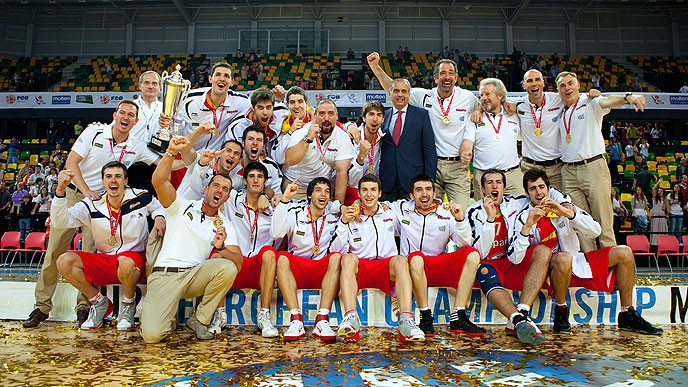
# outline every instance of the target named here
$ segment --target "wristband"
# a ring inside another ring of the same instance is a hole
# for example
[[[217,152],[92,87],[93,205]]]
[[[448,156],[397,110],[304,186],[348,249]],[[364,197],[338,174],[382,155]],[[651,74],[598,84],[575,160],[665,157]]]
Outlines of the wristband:
[[[259,195],[261,196],[265,196],[268,200],[271,200],[272,199],[267,192],[263,192]]]
[[[168,151],[165,151],[165,155],[167,155],[173,158],[173,159],[177,156],[175,155],[174,155]]]
[[[55,193],[55,197],[60,198],[65,198],[66,196],[66,190],[65,193],[62,195],[58,195],[56,191]]]
[[[280,200],[280,203],[284,204],[288,204],[291,202],[289,201]]]
[[[222,246],[218,248],[219,247],[214,246],[217,251],[220,252],[224,250],[225,248],[225,246],[224,241],[222,245]]]

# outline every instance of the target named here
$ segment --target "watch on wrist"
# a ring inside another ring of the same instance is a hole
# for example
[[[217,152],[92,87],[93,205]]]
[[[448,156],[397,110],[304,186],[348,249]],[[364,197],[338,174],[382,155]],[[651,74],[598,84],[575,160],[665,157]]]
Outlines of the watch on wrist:
[[[304,136],[303,141],[309,144],[313,142],[314,141],[310,139],[306,136],[308,135]]]
[[[225,244],[223,243],[221,247],[217,248],[219,247],[214,246],[217,251],[219,252],[224,250],[225,248]]]
[[[631,104],[630,103],[628,99],[629,95],[630,96],[634,94],[631,92],[627,92],[626,94],[625,92],[624,99],[627,104]]]

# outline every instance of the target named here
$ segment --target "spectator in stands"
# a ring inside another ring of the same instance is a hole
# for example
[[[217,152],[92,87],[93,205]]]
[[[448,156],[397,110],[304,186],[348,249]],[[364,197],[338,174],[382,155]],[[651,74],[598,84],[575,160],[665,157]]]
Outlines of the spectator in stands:
[[[618,238],[621,224],[623,223],[624,219],[628,216],[628,212],[624,204],[619,197],[619,191],[618,187],[613,187],[611,196],[613,213],[614,213],[614,232],[618,240]]]
[[[0,180],[0,236],[4,234],[9,228],[10,207],[12,206],[11,195],[8,189],[7,189],[5,181]]]
[[[614,137],[618,139],[618,132],[617,128],[618,124],[617,122],[612,121],[610,125],[610,129],[609,136],[610,140],[613,136]]]
[[[634,180],[633,189],[635,190],[637,186],[641,188],[646,198],[650,197],[651,189],[651,183],[656,181],[656,177],[648,172],[648,168],[647,165],[642,165],[644,166],[639,167],[640,170],[636,172]]]
[[[78,120],[76,124],[74,125],[73,130],[75,136],[77,137],[82,133],[84,128],[83,127],[81,123],[81,120]]]
[[[242,82],[248,80],[249,67],[247,63],[245,61],[241,68],[240,73]]]
[[[41,189],[45,186],[43,177],[40,177],[36,178],[35,183],[30,187],[29,192],[30,196],[33,198],[37,197],[40,193]]]
[[[56,155],[52,160],[55,165],[55,168],[57,168],[59,172],[61,170],[67,155],[67,151],[63,151],[61,155]]]
[[[642,92],[642,86],[640,80],[640,78],[638,74],[634,74],[633,78],[633,82],[632,85],[633,89],[632,91],[638,92]]]
[[[679,89],[679,93],[688,93],[688,82],[684,82],[683,86]]]
[[[19,206],[18,215],[20,233],[21,231],[20,240],[21,244],[23,245],[27,235],[28,235],[31,230],[31,222],[34,205],[31,200],[31,195],[26,195],[22,197],[22,201]]]
[[[403,51],[401,46],[398,46],[398,48],[396,51],[395,56],[398,67],[399,66],[403,65],[404,52]]]
[[[681,186],[678,182],[672,188],[667,197],[669,208],[669,233],[673,234],[680,240],[683,224],[684,210],[687,210],[685,192],[684,193]]]
[[[683,222],[684,225],[688,225],[688,175],[683,175],[679,184],[681,188],[682,197],[681,201],[681,205],[683,209],[683,215],[684,213]]]
[[[238,48],[234,56],[237,59],[242,59],[243,57],[243,53],[242,53],[240,48]]]
[[[629,140],[625,148],[626,161],[627,160],[635,160],[635,157],[639,154],[638,149],[634,143],[630,141]]]
[[[609,147],[608,151],[609,157],[609,164],[608,164],[610,172],[612,184],[618,182],[619,178],[618,166],[621,160],[621,155],[620,144],[618,144],[615,137],[611,137],[609,143]]]
[[[112,78],[112,69],[109,63],[105,63],[105,70],[109,78]]]
[[[55,186],[58,180],[58,171],[56,167],[50,167],[49,172],[46,176],[45,180],[47,188],[49,193],[54,196],[54,192]]]
[[[678,181],[680,181],[682,176],[684,175],[688,175],[688,160],[686,157],[682,157],[677,167],[676,172],[676,176]]]
[[[639,153],[642,158],[642,162],[645,164],[649,155],[649,144],[645,138],[641,138],[639,143],[638,148]]]
[[[412,55],[408,47],[405,47],[404,54],[403,53],[404,59],[404,64],[407,66],[411,65],[411,57]],[[451,58],[451,54],[447,53],[447,58]]]
[[[632,124],[634,123],[630,123],[627,127],[627,138],[629,142],[637,145],[636,140],[638,136],[638,129]]]
[[[657,246],[657,235],[663,235],[668,233],[668,227],[667,223],[669,216],[670,207],[664,189],[659,186],[664,180],[660,178],[658,182],[653,186],[652,195],[652,206],[650,214],[651,220],[651,226],[650,245]]]
[[[601,73],[599,77],[599,83],[600,91],[604,92],[608,91],[609,86],[608,81],[605,75],[606,74]]]
[[[59,130],[58,124],[52,119],[49,119],[48,127],[47,132],[47,138],[48,144],[54,144],[56,141],[56,136]]]
[[[26,160],[24,164],[20,169],[18,172],[17,176],[17,180],[20,181],[24,182],[27,177],[34,173],[34,168],[30,164],[29,160]]]
[[[32,212],[33,216],[33,221],[32,228],[36,230],[45,230],[45,222],[50,213],[52,198],[49,193],[47,188],[44,184],[40,190],[39,195],[33,198],[34,207]]]
[[[657,123],[655,123],[650,129],[650,136],[653,140],[653,144],[658,145],[660,145],[661,141],[662,134],[660,129],[659,128]],[[652,124],[650,123],[647,125],[649,126]]]
[[[263,81],[263,77],[264,67],[262,63],[263,62],[257,62],[256,67],[256,75],[257,81]]]
[[[631,208],[635,222],[634,233],[644,233],[648,231],[649,219],[648,221],[649,205],[647,198],[643,192],[643,190],[640,186],[636,186],[634,195],[632,197],[631,204]]]
[[[55,156],[59,154],[61,155],[63,150],[60,143],[56,143],[58,144],[55,144],[55,149],[51,152],[50,156],[50,160],[52,160]]]
[[[33,167],[34,169],[34,173],[29,176],[27,181],[28,185],[32,187],[37,184],[38,184],[38,180],[39,180],[43,181],[45,177],[42,173],[42,171],[40,167]],[[36,195],[31,195],[34,196]]]
[[[13,136],[8,147],[7,165],[8,164],[16,164],[18,160],[19,148],[19,144],[18,140],[14,137]]]
[[[347,59],[351,60],[355,59],[355,54],[354,52],[350,47],[347,52]]]

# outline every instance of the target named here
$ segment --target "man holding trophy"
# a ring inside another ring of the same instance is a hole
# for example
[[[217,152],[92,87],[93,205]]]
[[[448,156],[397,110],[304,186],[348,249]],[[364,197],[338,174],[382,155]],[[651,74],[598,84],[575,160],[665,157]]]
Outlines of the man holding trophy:
[[[195,150],[209,149],[218,150],[224,141],[230,123],[246,116],[252,107],[248,97],[230,90],[233,83],[232,66],[226,62],[218,62],[213,67],[209,80],[212,86],[207,88],[191,90],[186,98],[174,96],[166,97],[165,92],[165,81],[163,81],[164,108],[159,120],[160,129],[159,134],[165,128],[169,128],[172,135],[178,134],[187,136],[203,123],[212,121],[216,129],[214,134],[201,135],[192,145]],[[167,100],[174,101],[178,99],[182,101],[177,110],[167,109]],[[155,135],[150,145],[162,153],[168,145],[152,145],[156,138],[164,138],[163,135]],[[178,133],[173,124],[171,115],[178,111],[178,115],[174,119],[179,126]],[[181,78],[181,73],[176,79],[177,83]],[[175,83],[174,90],[179,90]]]

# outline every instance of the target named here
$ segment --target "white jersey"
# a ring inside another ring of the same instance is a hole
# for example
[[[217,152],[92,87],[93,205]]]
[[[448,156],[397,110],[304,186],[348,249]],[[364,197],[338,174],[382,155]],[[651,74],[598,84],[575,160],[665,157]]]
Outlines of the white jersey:
[[[268,172],[268,176],[266,178],[266,187],[267,187],[273,190],[274,194],[281,194],[282,174],[277,163],[269,157],[265,159],[258,161],[265,166]],[[233,184],[232,188],[236,190],[243,191],[245,188],[243,177],[243,171],[244,167],[240,164],[229,173]]]
[[[166,211],[155,197],[145,190],[140,190],[126,187],[120,211],[121,215],[120,222],[115,232],[116,243],[112,246],[108,242],[111,236],[110,214],[106,200],[107,195],[103,195],[100,199],[96,201],[86,198],[69,208],[66,198],[55,197],[52,202],[51,215],[51,227],[72,229],[83,226],[87,226],[91,228],[96,249],[98,253],[110,254],[114,255],[126,251],[132,251],[141,253],[145,251],[149,232],[147,217],[166,216]]]
[[[470,114],[479,106],[479,99],[471,92],[455,85],[452,96],[443,100],[440,99],[437,93],[437,87],[430,90],[419,88],[412,88],[410,96],[410,104],[428,111],[435,139],[438,157],[455,157],[459,156],[459,151],[462,139],[464,138],[464,131],[468,122],[470,122]],[[447,112],[450,122],[449,124],[445,124],[443,120],[444,116],[443,110]]]
[[[349,176],[348,185],[351,187],[357,188],[360,180],[363,176],[369,173],[370,166],[373,165],[373,174],[379,177],[379,168],[381,157],[381,141],[383,136],[386,134],[379,128],[375,137],[374,144],[372,144],[371,149],[364,159],[363,164],[359,164],[356,159],[358,154],[360,151],[360,144],[354,144],[354,157],[350,166],[348,176]],[[364,124],[363,124],[358,128],[363,134],[365,130]]]
[[[565,105],[558,93],[546,92],[543,95],[543,106],[536,106],[530,103],[527,94],[521,97],[517,102],[517,113],[520,119],[522,146],[522,155],[532,160],[542,162],[554,160],[561,157],[561,136],[559,131],[558,122],[561,112]],[[536,119],[540,124],[540,137],[536,133],[537,128]]]
[[[441,203],[437,200],[438,207],[424,216],[416,210],[414,200],[403,200],[387,203],[396,214],[400,222],[400,254],[406,256],[414,252],[421,252],[428,256],[435,256],[445,253],[447,244],[451,239],[459,248],[470,245],[471,232],[467,218],[460,222],[456,221],[449,211],[442,208]]]
[[[139,107],[138,114],[138,123],[131,129],[130,136],[139,139],[147,144],[149,143],[152,137],[157,131],[159,127],[158,119],[162,111],[162,102],[158,101],[157,99],[151,103],[150,108],[140,97],[135,100]]]
[[[466,126],[464,138],[474,142],[474,155],[473,164],[475,168],[482,170],[493,168],[503,171],[515,167],[520,163],[517,146],[517,141],[520,129],[518,117],[514,115],[508,117],[503,110],[494,116],[488,112],[483,112],[482,123],[476,124],[470,121]]]
[[[499,222],[489,222],[487,219],[487,214],[483,207],[483,201],[482,199],[469,206],[466,217],[468,218],[471,231],[471,245],[479,251],[482,259],[496,259],[504,257],[490,257],[489,254],[495,242],[495,236],[497,232],[497,227],[501,227]],[[507,234],[506,242],[507,246],[506,257],[512,257],[513,246],[510,242],[514,240],[514,225],[516,218],[523,208],[529,204],[530,200],[527,196],[522,195],[516,196],[508,195],[504,195],[500,207],[500,211],[505,223]],[[566,195],[554,188],[551,187],[549,197],[559,203],[570,203],[570,198]]]
[[[337,237],[346,242],[346,251],[354,254],[360,259],[366,259],[370,260],[385,259],[398,255],[398,252],[394,236],[399,235],[400,229],[400,222],[395,212],[391,210],[385,211],[382,205],[378,205],[378,211],[374,214],[370,216],[366,215],[361,215],[362,221],[360,222],[353,220],[346,225],[340,221],[336,231]]]
[[[112,124],[92,124],[85,129],[72,146],[72,151],[83,158],[78,165],[86,185],[93,191],[104,191],[101,174],[102,166],[111,161],[119,161],[128,167],[139,161],[150,165],[158,160],[160,156],[148,149],[147,144],[141,140],[130,135],[126,141],[115,144],[112,133]]]
[[[273,237],[270,232],[273,209],[269,208],[264,211],[259,213],[249,208],[246,202],[246,197],[245,193],[232,190],[229,198],[225,204],[224,211],[225,216],[230,220],[236,230],[240,248],[244,257],[252,257],[258,253],[263,246],[271,246],[276,247],[279,245]]]
[[[229,127],[232,122],[246,117],[251,108],[251,104],[247,96],[230,90],[222,105],[213,111],[206,104],[207,95],[212,90],[209,88],[191,90],[177,115],[176,120],[180,122],[181,130],[181,135],[187,136],[202,124],[209,121],[214,123],[218,134],[205,135],[201,135],[193,145],[195,150],[209,149],[216,150],[220,149],[227,136],[227,132]]]
[[[213,240],[216,230],[214,223],[216,217],[205,215],[201,209],[203,200],[191,201],[177,195],[175,200],[167,209],[168,215],[166,233],[161,250],[155,263],[155,267],[178,267],[187,268],[194,267],[204,262],[209,258],[214,247]],[[239,246],[236,232],[232,224],[220,211],[217,216],[222,222],[226,230],[226,238],[224,242],[226,246]]]
[[[563,162],[569,163],[588,159],[605,153],[605,147],[604,140],[601,129],[604,115],[609,113],[610,109],[603,109],[599,104],[600,98],[589,99],[586,95],[581,94],[577,103],[563,110],[559,122],[559,127],[561,138],[562,154],[561,158]],[[570,124],[570,143],[566,141],[566,129]]]
[[[271,233],[274,238],[282,238],[286,236],[288,241],[288,252],[299,257],[316,260],[323,259],[328,253],[343,252],[345,241],[335,237],[338,224],[339,216],[333,214],[326,209],[323,215],[314,221],[310,217],[308,204],[302,203],[279,203],[272,214]],[[314,230],[318,237],[318,243],[319,249],[318,254],[314,254],[315,237]]]
[[[575,217],[571,220],[565,217],[547,218],[555,228],[558,245],[553,253],[560,252],[569,252],[573,257],[573,262],[572,266],[573,274],[580,278],[592,278],[592,273],[591,268],[583,252],[580,251],[580,245],[578,233],[590,238],[595,238],[599,236],[601,232],[601,225],[596,221],[587,213],[575,205]],[[515,239],[512,244],[514,247],[509,258],[513,262],[518,263],[522,261],[525,256],[526,250],[531,246],[541,245],[543,238],[553,237],[550,235],[541,235],[538,223],[531,228],[529,237],[522,235],[520,231],[527,220],[529,211],[532,206],[527,206],[517,217],[514,227]]]
[[[318,138],[310,144],[306,153],[301,162],[295,165],[284,167],[284,174],[290,181],[294,181],[297,177],[301,177],[297,184],[303,189],[316,177],[325,177],[329,178],[335,170],[335,162],[342,160],[350,160],[356,157],[351,139],[347,133],[339,127],[335,127],[328,139],[321,144]],[[307,134],[311,124],[310,122],[303,127],[292,134],[289,147],[297,145]]]

